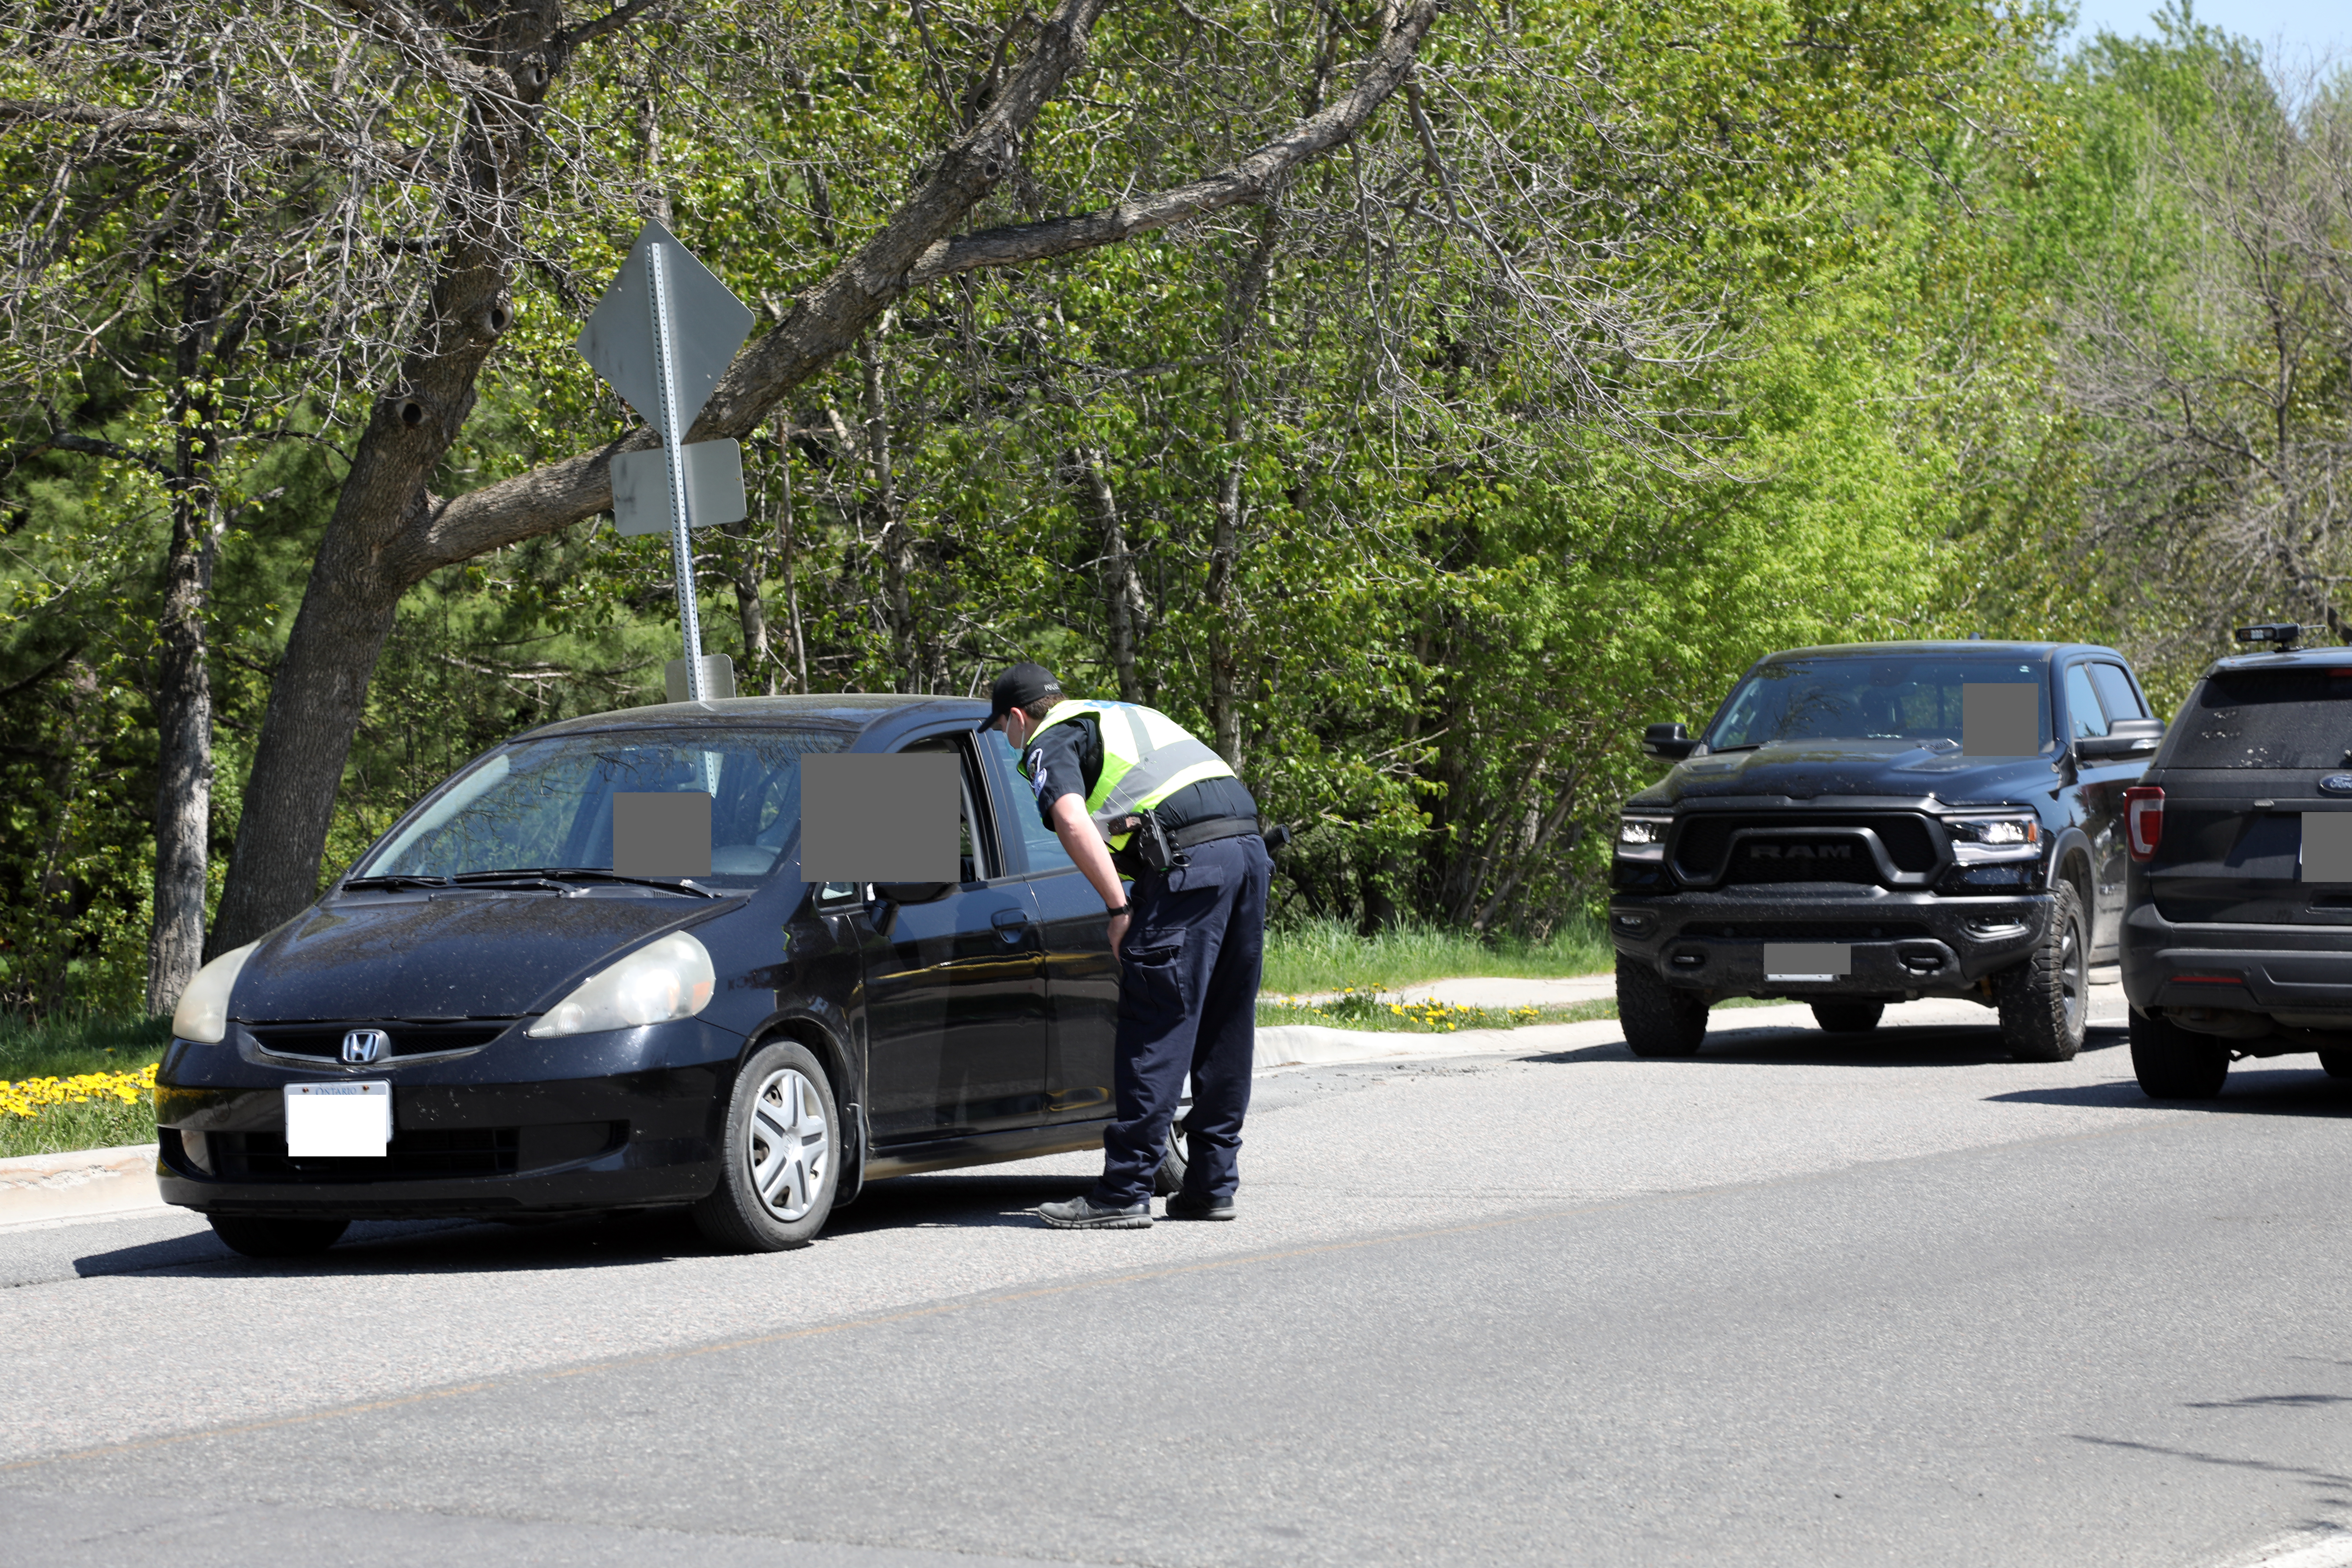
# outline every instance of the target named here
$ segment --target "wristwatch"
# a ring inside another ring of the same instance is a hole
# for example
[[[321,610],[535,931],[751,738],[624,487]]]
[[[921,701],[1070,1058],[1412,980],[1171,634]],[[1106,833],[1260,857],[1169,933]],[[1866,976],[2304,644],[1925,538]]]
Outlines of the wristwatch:
[[[1107,918],[1131,914],[1131,903],[1122,903],[1118,908],[1107,910]]]

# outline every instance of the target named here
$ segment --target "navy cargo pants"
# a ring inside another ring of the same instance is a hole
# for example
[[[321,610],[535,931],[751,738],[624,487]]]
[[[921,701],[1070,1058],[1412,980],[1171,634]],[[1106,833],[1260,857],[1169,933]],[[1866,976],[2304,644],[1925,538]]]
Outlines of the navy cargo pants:
[[[1193,1103],[1188,1117],[1188,1192],[1207,1197],[1230,1198],[1237,1186],[1236,1152],[1250,1095],[1255,1056],[1255,1010],[1260,978],[1271,860],[1259,836],[1245,834],[1192,846],[1186,853],[1190,865],[1146,873],[1132,890],[1133,918],[1122,945],[1115,1074],[1116,1120],[1105,1133],[1106,1169],[1091,1197],[1096,1204],[1125,1208],[1150,1198],[1187,1071],[1192,1078]]]

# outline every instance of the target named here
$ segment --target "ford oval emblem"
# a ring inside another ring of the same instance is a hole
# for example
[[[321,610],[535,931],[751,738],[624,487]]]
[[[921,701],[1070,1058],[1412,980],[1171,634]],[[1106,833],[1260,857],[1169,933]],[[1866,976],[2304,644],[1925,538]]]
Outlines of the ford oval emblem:
[[[2336,795],[2352,795],[2352,773],[2337,773],[2322,777],[2317,787],[2323,792]]]

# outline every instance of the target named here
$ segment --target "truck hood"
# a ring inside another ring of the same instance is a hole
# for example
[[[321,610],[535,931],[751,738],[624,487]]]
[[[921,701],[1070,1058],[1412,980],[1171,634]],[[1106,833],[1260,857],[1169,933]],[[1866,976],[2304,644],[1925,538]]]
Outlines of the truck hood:
[[[558,998],[551,993],[653,935],[723,906],[667,895],[566,897],[559,894],[470,892],[451,895],[350,898],[320,903],[265,938],[237,976],[229,1015],[243,1022],[509,1017],[533,1013]]]
[[[1947,805],[2015,803],[2053,789],[2061,782],[2058,763],[2051,757],[1988,759],[1965,757],[1955,748],[1930,748],[1906,741],[1773,743],[1752,750],[1710,754],[1676,763],[1664,780],[1632,796],[1627,805],[1667,806],[1686,801],[1722,797],[1777,797],[1803,801],[1826,796],[1869,796],[1916,800],[1930,796]]]

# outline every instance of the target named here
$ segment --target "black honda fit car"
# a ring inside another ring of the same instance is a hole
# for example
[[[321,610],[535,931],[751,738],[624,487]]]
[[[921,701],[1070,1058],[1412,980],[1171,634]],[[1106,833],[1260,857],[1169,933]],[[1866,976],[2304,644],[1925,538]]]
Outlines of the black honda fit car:
[[[1001,740],[980,731],[985,703],[926,697],[730,699],[595,715],[540,728],[490,750],[429,795],[300,916],[203,969],[180,1004],[156,1088],[163,1197],[206,1215],[229,1246],[256,1256],[289,1256],[328,1247],[353,1219],[448,1215],[502,1219],[689,1205],[702,1231],[723,1247],[768,1251],[804,1242],[869,1179],[1098,1146],[1109,1107],[1118,981],[1103,904],[1042,824]],[[805,883],[799,875],[799,759],[819,752],[948,752],[961,774],[961,881],[950,884]],[[706,791],[711,799],[709,875],[630,876],[613,870],[614,795]],[[1172,1146],[1162,1189],[1181,1174]]]

